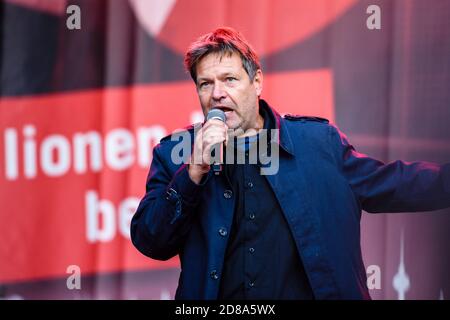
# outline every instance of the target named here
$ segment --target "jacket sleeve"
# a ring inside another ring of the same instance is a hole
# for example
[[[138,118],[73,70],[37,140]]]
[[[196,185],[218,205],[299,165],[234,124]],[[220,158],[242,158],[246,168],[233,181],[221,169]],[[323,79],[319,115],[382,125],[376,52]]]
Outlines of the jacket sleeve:
[[[354,147],[348,142],[347,137],[334,126],[330,126],[331,138],[336,149],[336,153],[341,167],[342,172],[360,203],[361,207],[366,211],[374,213],[381,212],[411,212],[436,210],[450,207],[450,163],[442,165],[429,162],[406,162],[398,160],[386,164],[382,162],[355,151]]]
[[[175,173],[171,172],[169,164],[165,162],[160,153],[160,144],[153,151],[153,158],[146,185],[146,193],[139,205],[131,221],[131,239],[135,247],[143,254],[157,260],[167,260],[178,254],[181,249],[195,217],[195,209],[199,203],[201,191],[207,179],[207,175],[202,181],[200,185],[195,184],[189,177],[187,164],[183,164]]]

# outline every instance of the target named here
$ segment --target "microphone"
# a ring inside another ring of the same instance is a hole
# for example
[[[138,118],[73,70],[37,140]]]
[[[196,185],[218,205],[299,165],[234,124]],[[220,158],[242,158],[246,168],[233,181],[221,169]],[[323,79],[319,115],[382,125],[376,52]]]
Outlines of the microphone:
[[[214,147],[214,151],[218,150],[219,154],[219,162],[215,162],[211,165],[212,171],[213,169],[214,174],[218,175],[222,170],[223,158],[223,146],[222,144]],[[225,122],[226,118],[225,113],[221,110],[216,108],[212,108],[208,113],[206,118],[207,120],[214,119],[219,120],[223,122]]]

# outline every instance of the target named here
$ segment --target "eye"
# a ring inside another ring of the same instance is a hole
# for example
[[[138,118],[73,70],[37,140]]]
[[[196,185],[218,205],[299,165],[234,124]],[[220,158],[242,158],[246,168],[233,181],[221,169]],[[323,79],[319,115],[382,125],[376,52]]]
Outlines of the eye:
[[[209,86],[209,82],[205,81],[204,81],[199,84],[199,88],[202,88],[200,89],[207,87],[208,84]]]
[[[232,82],[238,79],[235,78],[233,77],[227,77],[226,80],[228,82]]]

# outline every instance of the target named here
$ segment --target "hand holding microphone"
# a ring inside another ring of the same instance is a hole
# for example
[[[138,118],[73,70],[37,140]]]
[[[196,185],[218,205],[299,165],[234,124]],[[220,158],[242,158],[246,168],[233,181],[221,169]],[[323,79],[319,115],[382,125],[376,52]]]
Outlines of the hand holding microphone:
[[[213,146],[214,150],[213,149],[214,155],[214,161],[211,165],[211,167],[213,171],[216,175],[220,173],[222,171],[223,157],[223,144],[221,143]],[[222,121],[224,124],[226,119],[225,114],[222,110],[218,109],[212,109],[208,112],[207,116],[207,120],[215,120]],[[225,134],[227,134],[226,131]]]
[[[226,118],[224,112],[219,109],[212,109],[207,113],[206,122],[196,135],[191,159],[191,163],[189,166],[189,174],[191,178],[195,183],[199,184],[204,174],[206,174],[211,168],[217,174],[221,171],[223,162],[223,143],[227,143],[228,139],[227,132],[228,128],[225,122]],[[211,154],[213,150],[217,153],[212,159]]]

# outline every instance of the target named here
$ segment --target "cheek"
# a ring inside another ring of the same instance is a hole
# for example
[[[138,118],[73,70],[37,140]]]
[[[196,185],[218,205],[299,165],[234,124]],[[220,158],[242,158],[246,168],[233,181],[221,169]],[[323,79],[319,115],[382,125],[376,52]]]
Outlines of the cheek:
[[[200,94],[198,95],[200,103],[201,104],[203,109],[205,109],[208,105],[209,101],[209,97],[208,99],[207,95],[204,94],[200,95]]]

